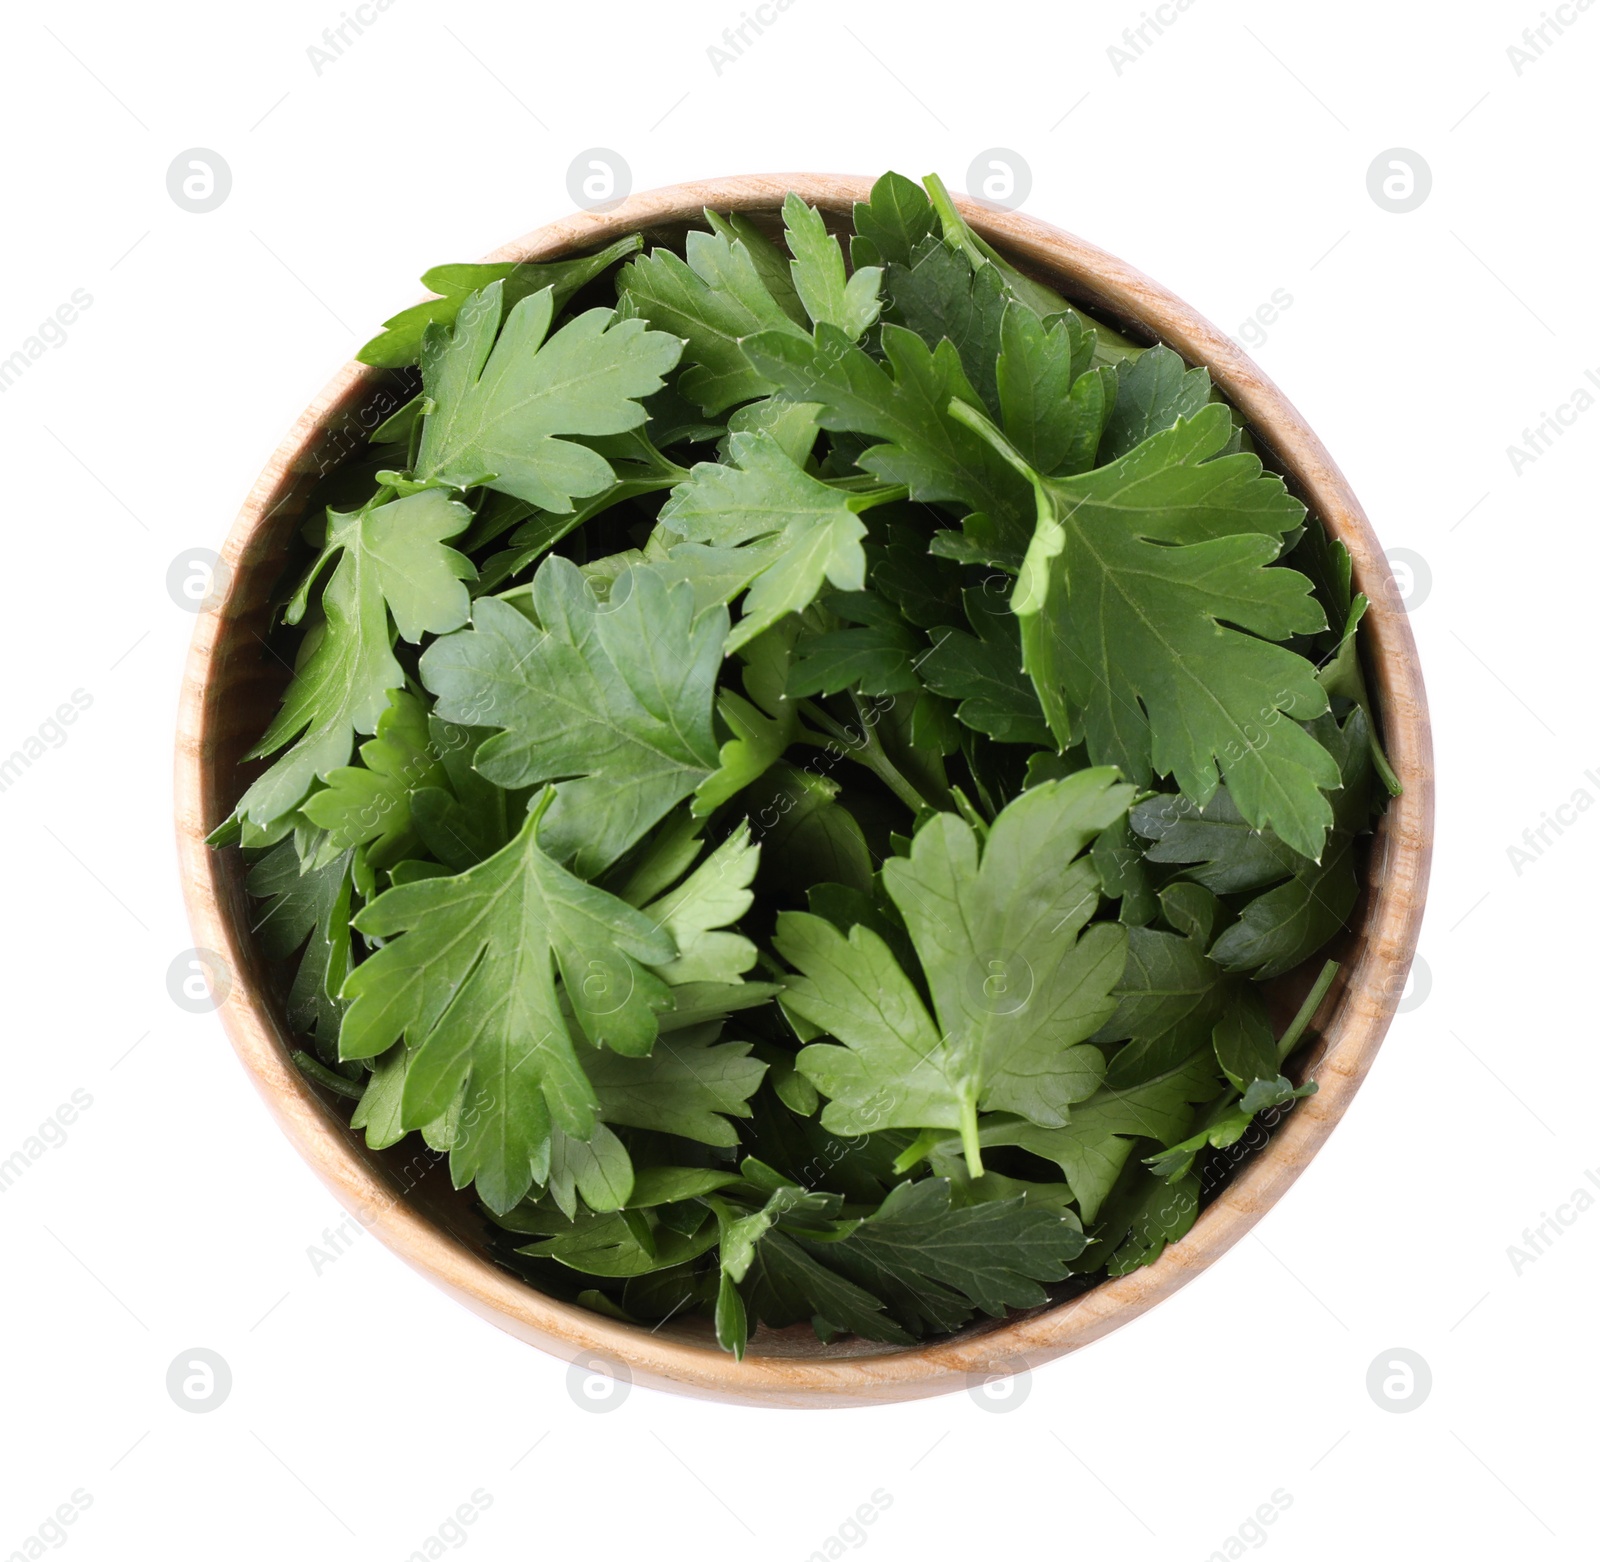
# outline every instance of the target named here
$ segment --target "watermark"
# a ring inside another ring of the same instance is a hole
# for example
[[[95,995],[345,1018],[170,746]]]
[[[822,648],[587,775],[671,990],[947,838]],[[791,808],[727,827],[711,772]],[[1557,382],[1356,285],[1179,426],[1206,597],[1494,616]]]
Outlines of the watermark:
[[[1027,1399],[1031,1390],[1031,1372],[1025,1368],[1014,1373],[973,1371],[966,1373],[968,1396],[979,1409],[991,1414],[1008,1413],[1020,1407]]]
[[[320,43],[307,46],[306,54],[316,76],[320,77],[328,66],[338,61],[353,44],[378,18],[378,14],[390,8],[395,0],[364,0],[349,10],[342,11],[340,24],[323,30]]]
[[[967,963],[963,976],[963,985],[970,1012],[998,1017],[1017,1014],[1027,1005],[1034,992],[1035,976],[1031,963],[1018,951],[997,948],[986,951]]]
[[[1390,567],[1393,595],[1398,606],[1408,614],[1417,611],[1426,601],[1431,593],[1433,581],[1431,568],[1424,556],[1410,549],[1396,548],[1387,551],[1384,556]],[[1391,589],[1389,582],[1384,582],[1384,589]]]
[[[1567,1200],[1557,1205],[1554,1212],[1541,1211],[1541,1223],[1523,1230],[1521,1244],[1509,1244],[1506,1251],[1515,1277],[1521,1278],[1522,1272],[1551,1250],[1559,1239],[1596,1203],[1596,1195],[1587,1188],[1580,1186],[1575,1188]],[[1600,1174],[1593,1169],[1585,1169],[1583,1175],[1595,1189],[1600,1189]]]
[[[748,10],[742,11],[740,24],[723,29],[721,44],[708,45],[706,54],[715,76],[720,76],[725,68],[738,60],[764,31],[777,21],[779,14],[791,8],[796,0],[765,0]]]
[[[94,1099],[87,1089],[79,1087],[40,1124],[36,1132],[26,1137],[19,1147],[0,1163],[0,1193],[6,1192],[36,1162],[43,1158],[47,1151],[59,1148],[66,1143],[68,1129],[94,1104]]]
[[[169,1365],[166,1374],[167,1391],[174,1404],[184,1411],[199,1414],[208,1413],[220,1407],[228,1399],[232,1385],[231,1367],[219,1353],[208,1348],[196,1347],[181,1351]]]
[[[1281,1487],[1274,1490],[1269,1501],[1262,1503],[1206,1558],[1206,1562],[1231,1562],[1244,1555],[1246,1547],[1259,1550],[1271,1538],[1267,1531],[1294,1502],[1293,1494]]]
[[[1269,330],[1294,303],[1293,295],[1285,288],[1279,286],[1237,327],[1234,339],[1238,346],[1260,348],[1268,339]]]
[[[966,188],[969,195],[987,205],[1006,210],[1015,210],[1023,205],[1031,192],[1031,169],[1021,154],[1006,148],[995,147],[980,152],[969,165],[966,178]]]
[[[318,476],[325,476],[339,467],[351,453],[368,450],[371,434],[404,404],[393,389],[380,388],[357,408],[347,412],[317,433],[315,451],[309,456]],[[397,376],[394,384],[404,385],[404,381]],[[412,398],[408,387],[405,392],[406,401]]]
[[[70,734],[68,730],[93,703],[93,695],[79,687],[70,693],[69,700],[58,705],[54,714],[43,721],[8,755],[0,759],[0,794],[8,791],[51,750],[64,746]]]
[[[170,963],[166,976],[166,986],[172,1001],[186,1013],[197,1014],[212,1012],[226,1000],[231,990],[231,977],[227,964],[221,955],[209,949],[193,948],[179,952]]]
[[[76,288],[8,357],[0,360],[0,393],[4,393],[36,362],[45,357],[47,350],[61,348],[67,341],[67,331],[94,302],[93,297],[85,288]]]
[[[1580,384],[1570,394],[1567,400],[1557,405],[1554,415],[1542,410],[1540,422],[1523,429],[1521,442],[1513,442],[1506,447],[1506,453],[1514,474],[1519,477],[1527,467],[1536,463],[1596,402],[1595,393],[1587,386]],[[1600,391],[1600,374],[1592,367],[1582,371],[1591,385]]]
[[[1367,1368],[1366,1385],[1369,1396],[1379,1408],[1392,1413],[1408,1413],[1421,1407],[1431,1393],[1432,1379],[1430,1366],[1420,1354],[1410,1349],[1396,1347],[1379,1353]]]
[[[426,1174],[441,1162],[442,1157],[429,1150],[415,1155],[396,1172],[401,1185],[387,1190],[388,1197],[379,1204],[347,1215],[337,1226],[325,1227],[321,1234],[322,1242],[308,1245],[305,1251],[314,1275],[320,1278],[323,1271],[351,1250],[387,1209],[409,1194]]]
[[[461,1503],[406,1558],[406,1562],[428,1562],[443,1556],[445,1547],[459,1550],[471,1537],[467,1530],[477,1522],[493,1503],[493,1494],[480,1487],[470,1493],[470,1501]]]
[[[566,1377],[568,1396],[579,1409],[589,1413],[606,1414],[618,1409],[628,1398],[632,1385],[631,1373],[625,1362],[613,1357],[589,1353],[571,1361]]]
[[[870,1537],[867,1532],[893,1504],[894,1497],[887,1489],[879,1487],[870,1494],[870,1500],[860,1503],[851,1515],[838,1525],[807,1558],[805,1562],[833,1562],[844,1554],[846,1549],[860,1549]]]
[[[1507,57],[1515,76],[1520,77],[1526,68],[1541,58],[1550,47],[1578,20],[1579,14],[1591,8],[1596,0],[1564,0],[1551,8],[1541,11],[1541,23],[1524,29],[1520,40],[1507,46]]]
[[[1151,9],[1142,11],[1139,25],[1123,29],[1120,42],[1107,46],[1106,54],[1116,76],[1120,77],[1124,70],[1141,58],[1177,19],[1181,13],[1191,8],[1196,0],[1164,0]]]
[[[1380,152],[1369,165],[1366,175],[1367,190],[1373,202],[1383,210],[1397,214],[1408,213],[1417,209],[1426,201],[1431,191],[1432,179],[1431,168],[1421,154],[1403,147],[1396,147]]]
[[[166,186],[172,201],[183,210],[193,213],[208,213],[223,205],[231,191],[231,170],[225,159],[218,153],[209,149],[196,147],[180,152],[169,165],[166,175]]]
[[[1523,872],[1539,860],[1565,832],[1581,820],[1582,815],[1594,807],[1600,790],[1600,775],[1590,768],[1584,772],[1584,779],[1595,787],[1594,791],[1583,785],[1576,787],[1567,799],[1542,811],[1539,823],[1528,827],[1522,832],[1521,844],[1511,844],[1506,849],[1508,860],[1515,877],[1521,877]]]
[[[1413,960],[1402,995],[1397,1005],[1397,1013],[1409,1013],[1419,1008],[1427,1001],[1432,989],[1432,978],[1431,967],[1422,956],[1416,955]]]
[[[70,1537],[66,1532],[94,1502],[93,1495],[84,1488],[79,1486],[70,1493],[69,1500],[59,1504],[7,1557],[6,1562],[15,1562],[16,1557],[34,1559],[44,1555],[46,1548],[54,1550],[63,1546]]]
[[[165,582],[168,597],[183,611],[197,615],[217,609],[226,594],[232,574],[216,552],[203,546],[181,550],[172,560],[166,571]]]
[[[573,203],[584,210],[606,211],[621,203],[631,191],[631,169],[621,154],[605,147],[594,147],[579,153],[570,163],[566,177],[566,186]]]

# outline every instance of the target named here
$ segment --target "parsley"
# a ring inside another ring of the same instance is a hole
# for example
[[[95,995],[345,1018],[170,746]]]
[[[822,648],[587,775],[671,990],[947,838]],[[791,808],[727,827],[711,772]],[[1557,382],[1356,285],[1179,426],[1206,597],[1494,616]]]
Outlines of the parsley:
[[[262,952],[275,965],[298,1064],[379,1151],[418,1133],[478,1202],[499,1261],[535,1285],[625,1321],[703,1314],[736,1355],[789,1325],[901,1344],[1049,1301],[1150,1261],[1183,1236],[1219,1179],[1219,1153],[1316,1086],[1285,1073],[1335,969],[1330,961],[1281,1035],[1260,984],[1315,965],[1350,916],[1375,809],[1396,788],[1360,659],[1363,611],[1347,557],[1261,463],[1203,369],[1119,335],[1010,262],[967,226],[939,182],[885,175],[845,234],[792,194],[777,224],[715,211],[674,250],[630,236],[589,257],[434,269],[423,280],[438,295],[389,320],[363,360],[417,372],[421,392],[373,435],[374,456],[331,478],[272,652],[294,669],[216,844],[246,853]]]

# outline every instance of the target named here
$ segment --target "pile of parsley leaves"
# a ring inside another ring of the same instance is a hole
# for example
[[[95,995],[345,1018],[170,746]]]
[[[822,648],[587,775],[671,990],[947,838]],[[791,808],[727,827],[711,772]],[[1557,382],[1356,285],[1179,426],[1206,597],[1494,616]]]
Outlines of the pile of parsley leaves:
[[[797,195],[777,226],[709,211],[678,249],[627,237],[590,256],[545,263],[441,266],[423,279],[437,296],[393,318],[362,353],[410,397],[323,488],[280,614],[292,677],[217,845],[240,848],[306,1073],[354,1105],[351,1123],[379,1150],[417,1132],[493,1220],[498,1258],[544,1290],[642,1324],[702,1314],[737,1355],[757,1323],[906,1344],[1146,1265],[1191,1227],[1215,1153],[1300,1094],[1283,1070],[1333,972],[1326,965],[1292,1021],[1275,1028],[1263,984],[1301,967],[1346,924],[1358,896],[1357,847],[1393,782],[1363,680],[1349,558],[1263,465],[1205,371],[1099,324],[1009,263],[965,223],[936,177],[923,188],[891,172],[855,208],[847,248]]]

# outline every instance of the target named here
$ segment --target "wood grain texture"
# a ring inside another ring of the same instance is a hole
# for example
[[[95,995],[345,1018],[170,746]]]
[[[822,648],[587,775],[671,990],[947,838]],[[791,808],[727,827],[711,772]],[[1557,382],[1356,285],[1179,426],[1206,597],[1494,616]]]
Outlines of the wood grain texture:
[[[1209,373],[1246,417],[1266,459],[1353,557],[1356,586],[1368,595],[1369,674],[1389,755],[1406,791],[1388,807],[1371,848],[1365,892],[1337,953],[1344,966],[1313,1027],[1315,1042],[1296,1073],[1316,1072],[1320,1090],[1298,1106],[1157,1263],[1064,1302],[909,1349],[847,1339],[824,1347],[804,1329],[759,1333],[742,1365],[718,1349],[703,1324],[669,1325],[651,1333],[539,1294],[490,1261],[471,1199],[448,1188],[448,1173],[406,1146],[375,1154],[289,1060],[293,1045],[264,959],[252,941],[239,852],[208,849],[204,836],[227,815],[242,789],[237,763],[263,728],[283,685],[284,670],[263,653],[270,591],[285,563],[311,486],[398,404],[396,375],[352,363],[339,372],[290,430],[252,489],[223,547],[218,607],[199,616],[187,665],[176,749],[176,822],[181,873],[196,945],[221,954],[230,976],[220,1014],[233,1046],[290,1140],[355,1217],[416,1269],[497,1326],[558,1356],[689,1395],[778,1406],[846,1406],[899,1401],[962,1389],[977,1375],[1028,1369],[1090,1343],[1165,1299],[1236,1243],[1287,1190],[1331,1132],[1372,1063],[1404,988],[1422,917],[1433,833],[1433,765],[1425,694],[1412,635],[1387,561],[1356,498],[1326,450],[1277,388],[1230,339],[1178,299],[1127,264],[1037,219],[958,201],[969,222],[1017,264],[1143,340],[1160,340]],[[574,214],[504,246],[486,259],[547,259],[597,246],[639,228],[670,242],[708,206],[769,218],[793,189],[842,227],[872,181],[843,175],[780,174],[716,179],[637,194],[607,211]]]

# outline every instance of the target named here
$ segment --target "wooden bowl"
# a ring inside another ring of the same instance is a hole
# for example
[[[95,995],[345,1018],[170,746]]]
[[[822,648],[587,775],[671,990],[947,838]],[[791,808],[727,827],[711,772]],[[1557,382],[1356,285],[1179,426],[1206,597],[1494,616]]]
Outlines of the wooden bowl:
[[[315,480],[364,444],[366,433],[399,404],[403,387],[395,373],[349,363],[305,411],[258,478],[224,545],[215,605],[198,619],[183,686],[176,758],[176,825],[185,892],[196,945],[219,955],[227,975],[220,1012],[234,1047],[289,1138],[352,1214],[411,1265],[498,1327],[573,1362],[688,1395],[769,1405],[834,1407],[898,1401],[949,1392],[989,1375],[1015,1373],[1090,1343],[1169,1296],[1238,1241],[1293,1182],[1332,1130],[1370,1066],[1402,993],[1418,936],[1431,851],[1433,800],[1431,740],[1416,647],[1386,558],[1346,480],[1293,406],[1225,334],[1129,265],[1033,217],[961,201],[967,220],[1022,268],[1138,338],[1162,342],[1203,366],[1247,419],[1264,457],[1352,555],[1356,583],[1373,601],[1365,622],[1370,679],[1388,754],[1406,790],[1384,813],[1371,847],[1366,890],[1340,948],[1341,977],[1321,1008],[1299,1075],[1314,1071],[1320,1085],[1233,1174],[1187,1234],[1152,1265],[1060,1302],[908,1349],[849,1339],[823,1346],[804,1328],[758,1334],[742,1364],[723,1353],[699,1323],[669,1323],[651,1332],[549,1297],[524,1284],[489,1258],[482,1215],[412,1139],[375,1154],[289,1059],[295,1044],[265,960],[253,939],[239,851],[204,844],[243,791],[239,760],[275,710],[287,670],[265,650],[271,590],[284,566]],[[727,178],[668,187],[550,224],[497,250],[489,260],[552,259],[642,229],[670,243],[708,206],[770,221],[788,191],[796,191],[842,228],[870,180],[810,173]]]

